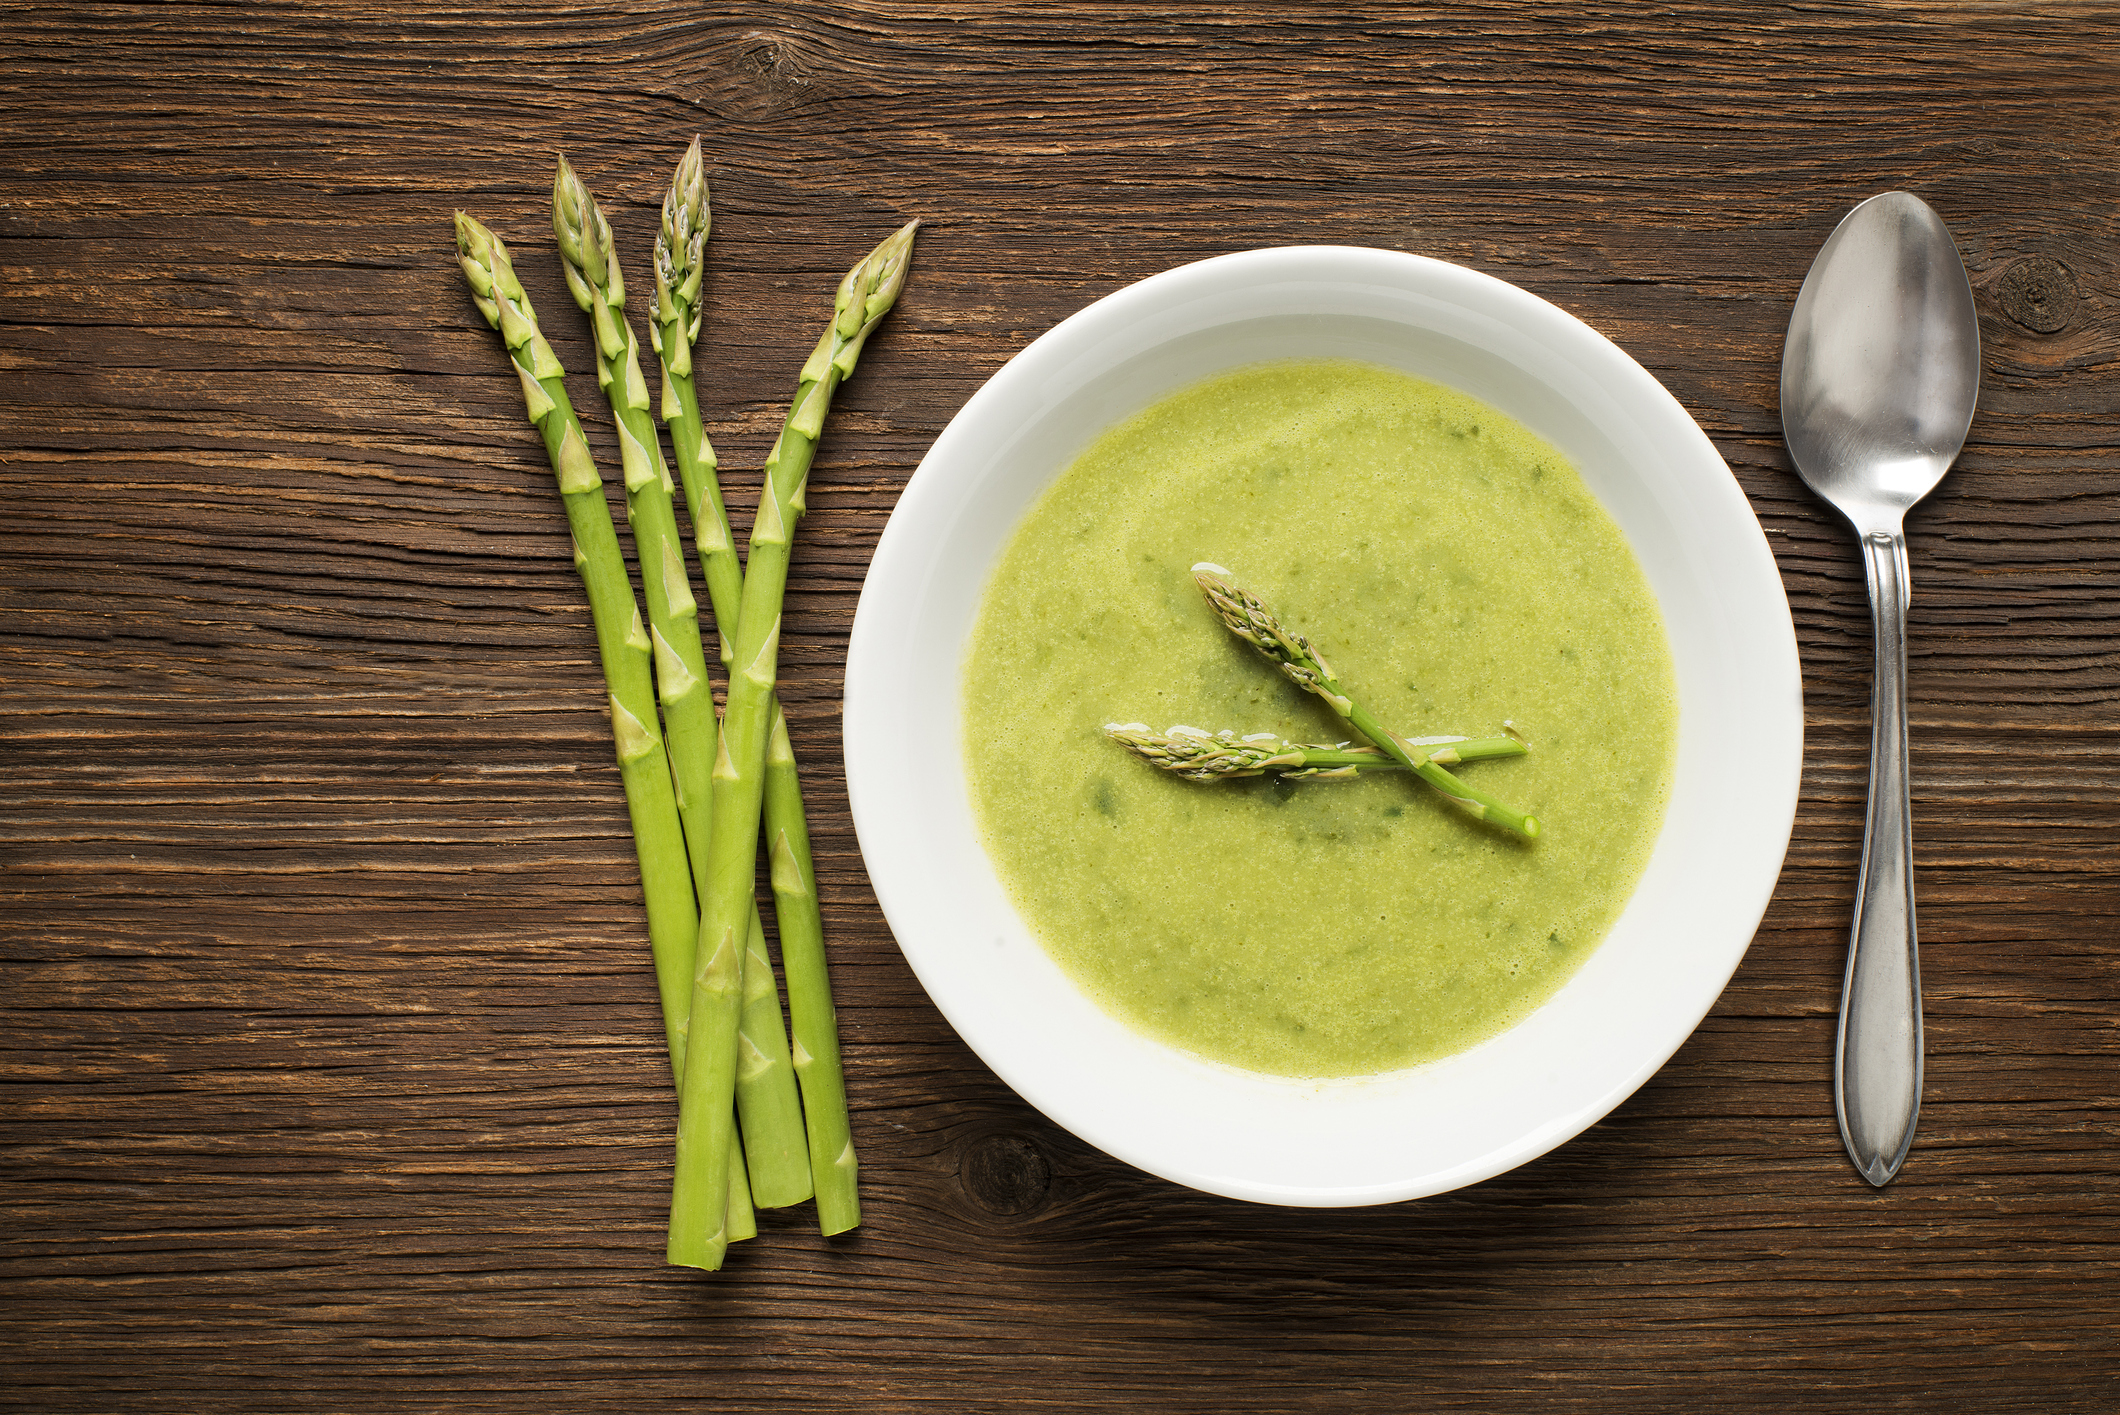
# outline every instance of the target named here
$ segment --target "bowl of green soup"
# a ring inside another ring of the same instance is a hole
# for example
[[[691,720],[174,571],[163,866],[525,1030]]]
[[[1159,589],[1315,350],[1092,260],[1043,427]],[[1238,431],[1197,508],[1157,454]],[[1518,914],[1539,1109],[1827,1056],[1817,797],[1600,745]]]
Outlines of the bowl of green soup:
[[[891,516],[863,589],[846,667],[845,754],[854,821],[877,896],[904,954],[942,1013],[995,1073],[1051,1118],[1121,1160],[1199,1190],[1270,1204],[1353,1205],[1419,1198],[1501,1174],[1580,1133],[1645,1083],[1692,1032],[1734,972],[1770,898],[1790,832],[1800,775],[1802,686],[1779,572],[1744,495],[1698,425],[1651,376],[1597,332],[1528,292],[1460,266],[1384,250],[1302,246],[1244,252],[1164,272],[1099,300],[1032,343],[981,388],[933,444]],[[1105,729],[1118,723],[1183,742],[1297,744],[1343,753],[1366,745],[1325,700],[1301,690],[1220,623],[1194,582],[1198,563],[1222,567],[1328,659],[1342,686],[1405,742],[1475,739],[1507,748],[1449,770],[1538,818],[1536,838],[1497,827],[1405,771],[1275,768],[1194,781],[1121,750]]]

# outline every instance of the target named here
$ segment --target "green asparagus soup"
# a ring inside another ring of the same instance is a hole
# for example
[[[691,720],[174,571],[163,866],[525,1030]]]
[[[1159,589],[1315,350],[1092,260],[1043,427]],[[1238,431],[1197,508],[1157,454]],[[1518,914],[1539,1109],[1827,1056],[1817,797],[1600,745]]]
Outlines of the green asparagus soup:
[[[1673,673],[1656,603],[1620,532],[1554,448],[1478,400],[1380,368],[1341,360],[1253,366],[1186,389],[1108,432],[1055,481],[1018,528],[990,578],[971,641],[963,681],[969,782],[987,848],[1020,912],[1054,958],[1105,1007],[1138,1030],[1204,1056],[1257,1071],[1294,1076],[1368,1075],[1447,1055],[1510,1026],[1558,988],[1605,936],[1644,867],[1667,801],[1677,723]],[[1214,618],[1189,571],[1200,561],[1217,562],[1324,654],[1347,692],[1405,737],[1522,735],[1528,755],[1460,764],[1455,774],[1543,822],[1535,842],[1483,824],[1404,771],[1364,771],[1354,779],[1188,781],[1129,754],[1104,736],[1105,724],[1136,722],[1331,744],[1354,736],[1325,702],[1300,690]]]

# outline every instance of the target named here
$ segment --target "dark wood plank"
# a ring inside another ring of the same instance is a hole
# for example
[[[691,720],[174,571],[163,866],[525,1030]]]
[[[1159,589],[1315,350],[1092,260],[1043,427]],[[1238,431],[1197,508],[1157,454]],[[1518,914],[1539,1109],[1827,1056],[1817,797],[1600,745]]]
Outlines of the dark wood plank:
[[[1081,0],[1022,6],[420,4],[23,4],[0,47],[0,1079],[0,1405],[27,1410],[1027,1409],[1221,1411],[1640,1409],[2106,1411],[2120,1406],[2115,978],[2120,846],[2120,398],[2120,8],[2109,4],[1263,6],[1153,11]],[[1780,890],[1745,965],[1701,1031],[1640,1093],[1575,1143],[1473,1190],[1373,1211],[1284,1212],[1211,1199],[1139,1175],[1053,1127],[997,1082],[943,1024],[896,953],[862,871],[836,766],[843,641],[874,540],[920,453],[979,382],[1044,327],[1122,284],[1184,260],[1289,241],[1415,249],[1510,278],[1603,329],[1669,385],[1728,458],[1774,542],[1799,631],[1808,690],[1805,791]],[[551,151],[564,148],[644,253],[667,168],[694,130],[706,134],[717,208],[702,377],[740,520],[833,276],[895,222],[927,222],[913,285],[834,415],[791,583],[785,692],[808,774],[870,1221],[833,1244],[784,1215],[713,1280],[658,1265],[672,1115],[623,808],[599,716],[595,655],[545,468],[449,256],[448,213],[462,205],[511,238],[564,361],[590,363],[542,238]],[[1914,516],[1911,699],[1930,1071],[1920,1144],[1897,1186],[1871,1194],[1840,1158],[1827,1068],[1863,801],[1869,638],[1854,548],[1789,470],[1774,405],[1782,325],[1808,260],[1847,204],[1893,185],[1920,192],[1952,222],[1976,281],[1987,357],[1981,414],[1948,490]]]

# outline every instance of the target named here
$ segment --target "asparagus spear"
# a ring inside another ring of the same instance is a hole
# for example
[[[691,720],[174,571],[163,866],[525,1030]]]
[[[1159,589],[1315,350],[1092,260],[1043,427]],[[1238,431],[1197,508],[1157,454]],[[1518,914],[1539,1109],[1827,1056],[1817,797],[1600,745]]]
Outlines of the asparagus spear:
[[[1107,725],[1105,732],[1112,740],[1157,766],[1189,780],[1208,782],[1267,774],[1290,778],[1336,778],[1353,776],[1363,769],[1403,769],[1402,764],[1375,747],[1352,747],[1348,744],[1296,744],[1266,732],[1241,737],[1228,730],[1212,734],[1185,725],[1174,725],[1164,734],[1155,734],[1139,723]],[[1524,755],[1526,747],[1511,738],[1437,739],[1403,742],[1410,755],[1442,766],[1495,757]]]
[[[659,416],[668,427],[695,540],[719,628],[719,658],[728,667],[742,575],[716,473],[719,465],[699,412],[690,354],[702,323],[701,287],[704,274],[704,246],[712,225],[699,139],[695,137],[681,160],[665,198],[655,249],[656,305],[649,322],[651,342],[663,368]]]
[[[659,735],[649,660],[651,651],[603,493],[603,485],[564,385],[564,370],[538,328],[535,311],[516,277],[504,243],[478,221],[458,211],[455,222],[460,264],[483,318],[501,332],[521,382],[527,413],[544,440],[570,525],[575,565],[587,592],[607,686],[611,721],[643,885],[651,942],[673,1073],[681,1079],[684,1069],[683,1016],[690,1003],[697,908],[665,746]],[[734,1169],[728,1207],[732,1233],[756,1233],[741,1165]]]
[[[856,1159],[845,1093],[838,1029],[829,981],[818,898],[798,775],[782,712],[776,702],[765,763],[763,812],[794,1042],[795,1065],[801,1085],[820,1229],[827,1236],[855,1228],[860,1222]]]
[[[1223,567],[1203,562],[1192,567],[1195,579],[1225,626],[1276,665],[1300,687],[1322,698],[1356,730],[1396,761],[1481,820],[1490,821],[1530,839],[1539,835],[1538,820],[1457,779],[1431,759],[1415,759],[1402,740],[1344,692],[1335,672],[1305,636],[1289,632],[1259,600],[1236,585]]]
[[[828,1236],[859,1224],[856,1170],[819,909],[797,768],[779,703],[774,698],[762,810],[775,898],[782,961],[820,1228]],[[668,426],[717,625],[724,667],[731,663],[730,633],[740,616],[743,576],[716,473],[718,465],[698,410],[690,353],[701,326],[700,292],[704,270],[704,246],[711,222],[699,139],[695,137],[679,163],[664,201],[655,254],[657,305],[649,330],[663,370],[661,416]],[[754,974],[746,966],[747,993]]]
[[[712,867],[713,781],[718,731],[698,626],[698,615],[672,506],[673,484],[663,461],[608,223],[584,185],[561,157],[553,190],[553,222],[570,291],[590,320],[598,355],[598,378],[611,407],[625,465],[627,495],[655,648],[658,683],[694,879],[703,883]],[[736,1085],[752,1198],[761,1207],[780,1207],[807,1199],[813,1191],[791,1058],[769,967],[746,979],[746,957],[721,958],[717,952],[709,958],[714,985],[737,995],[743,1048]],[[754,956],[763,962],[762,929],[755,918],[748,921],[750,934],[762,941]],[[690,1009],[681,1014],[681,1028],[690,1029]]]
[[[673,1066],[682,1066],[681,1037],[676,1021],[688,1003],[689,978],[672,978],[671,970],[690,961],[694,948],[697,908],[663,741],[658,734],[649,659],[650,649],[602,491],[602,483],[565,390],[563,368],[542,335],[502,242],[478,221],[459,211],[456,226],[460,263],[481,313],[502,334],[521,381],[528,414],[544,439],[570,524],[576,567],[587,591],[608,690],[610,713],[640,866]]]
[[[804,511],[807,476],[826,411],[838,383],[852,372],[863,346],[902,288],[916,223],[908,223],[848,271],[837,289],[833,319],[804,365],[780,437],[768,458],[758,514],[751,533],[716,781],[712,860],[703,890],[701,955],[709,960],[732,949],[753,889],[763,791],[763,770],[792,527]],[[714,1121],[727,1104],[725,1056],[734,1052],[734,1014],[709,967],[699,967],[691,1016],[699,1041],[689,1052],[681,1109],[668,1253],[673,1264],[714,1267],[721,1256],[713,1228],[726,1201],[721,1191],[725,1167],[717,1145],[727,1143]]]

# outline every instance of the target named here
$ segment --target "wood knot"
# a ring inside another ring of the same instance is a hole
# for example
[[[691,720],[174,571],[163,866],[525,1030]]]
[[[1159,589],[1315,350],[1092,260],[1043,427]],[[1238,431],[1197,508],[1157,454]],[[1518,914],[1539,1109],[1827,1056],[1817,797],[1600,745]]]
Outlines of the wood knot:
[[[2044,256],[2026,256],[2011,263],[2004,271],[1996,287],[1996,298],[2005,315],[2020,326],[2041,334],[2055,333],[2066,327],[2076,312],[2078,296],[2071,272],[2063,264]]]
[[[803,39],[793,34],[760,28],[731,35],[715,44],[709,61],[699,71],[706,88],[698,101],[729,115],[757,120],[780,118],[810,97],[815,70],[814,55]]]
[[[960,1162],[960,1179],[975,1202],[990,1212],[1003,1215],[1018,1215],[1034,1209],[1044,1201],[1051,1184],[1051,1166],[1041,1150],[1030,1140],[1016,1135],[989,1135],[970,1144]]]
[[[740,63],[752,79],[770,87],[801,87],[808,82],[808,66],[798,44],[789,37],[765,31],[752,31],[744,36]]]

